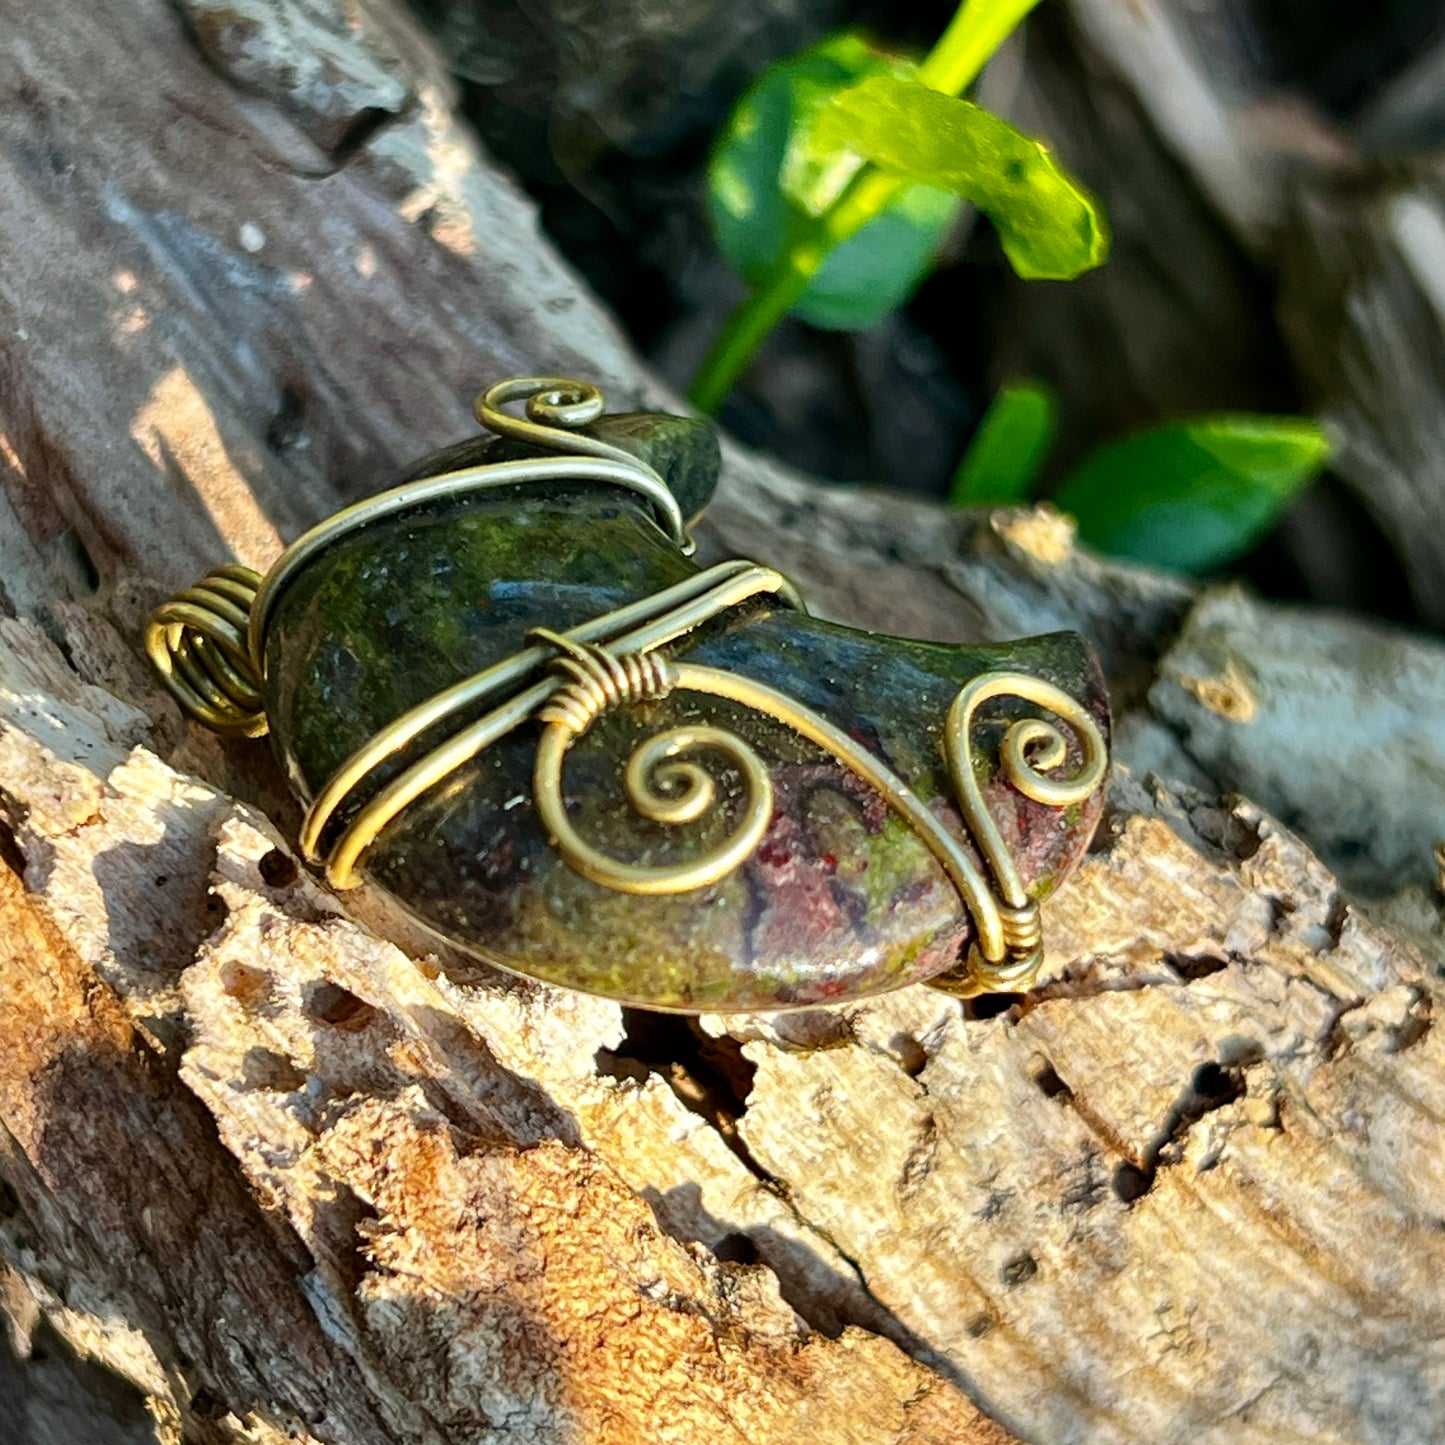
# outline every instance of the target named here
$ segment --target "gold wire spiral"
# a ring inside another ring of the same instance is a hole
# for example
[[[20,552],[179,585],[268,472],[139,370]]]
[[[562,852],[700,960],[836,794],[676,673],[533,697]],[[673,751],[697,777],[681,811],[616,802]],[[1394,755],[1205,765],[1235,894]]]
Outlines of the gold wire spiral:
[[[259,669],[251,655],[248,638],[251,609],[261,583],[260,573],[234,563],[211,571],[201,582],[170,599],[150,617],[144,642],[151,662],[176,699],[187,712],[223,736],[258,737],[267,732]]]
[[[598,439],[574,435],[577,430],[597,420],[605,412],[605,397],[596,385],[581,380],[553,377],[520,377],[498,382],[477,397],[473,411],[480,423],[493,433],[544,447],[554,447],[558,429],[568,434],[569,444],[578,451],[602,456],[636,458]],[[517,401],[524,402],[524,420],[503,409]]]
[[[744,773],[748,788],[747,814],[723,846],[692,862],[654,869],[619,863],[592,849],[572,829],[562,799],[562,769],[567,750],[601,712],[677,688],[725,698],[775,719],[824,749],[875,789],[927,845],[957,890],[977,935],[966,961],[929,983],[961,996],[1026,989],[1037,975],[1043,952],[1041,909],[1027,891],[978,784],[973,731],[979,706],[994,698],[1014,698],[1046,708],[1072,732],[1083,757],[1078,771],[1066,778],[1051,776],[1069,760],[1069,741],[1056,723],[1043,718],[1022,718],[1009,725],[999,750],[1002,773],[1024,796],[1056,808],[1082,803],[1101,786],[1107,767],[1107,745],[1088,710],[1061,689],[1030,674],[1007,671],[985,673],[962,688],[950,707],[944,730],[945,757],[969,836],[982,856],[982,872],[965,846],[895,773],[847,734],[783,693],[740,675],[684,662],[664,664],[650,674],[643,658],[585,646],[542,628],[529,636],[559,650],[552,668],[564,679],[536,715],[545,726],[534,769],[534,803],[554,845],[567,863],[590,880],[619,891],[646,894],[687,892],[719,880],[746,861],[764,835],[771,807],[771,780],[751,749],[735,735],[716,728],[680,728],[661,734],[635,750],[627,769],[628,796],[639,813],[659,821],[693,821],[713,804],[713,781],[695,765],[669,762],[683,748],[705,745],[727,753]]]
[[[312,801],[303,820],[299,842],[308,861],[323,864],[331,886],[344,890],[360,883],[355,869],[363,853],[405,808],[545,707],[559,686],[555,676],[536,678],[555,654],[554,646],[537,642],[446,689],[402,715],[355,751]],[[604,642],[618,655],[643,655],[685,636],[710,619],[753,598],[770,596],[802,611],[802,601],[780,572],[745,561],[726,562],[573,628],[565,637],[572,643]],[[409,766],[357,810],[328,849],[322,843],[329,826],[373,773],[432,727],[498,699],[504,699]]]
[[[932,982],[961,995],[1026,988],[1034,979],[1042,960],[1043,945],[1039,904],[1025,890],[1012,855],[984,801],[975,770],[972,734],[976,713],[983,702],[1002,697],[1018,698],[1053,712],[1074,733],[1083,756],[1079,770],[1070,778],[1050,777],[1069,757],[1068,741],[1055,723],[1042,718],[1018,719],[1008,727],[999,751],[1003,775],[1023,796],[1057,809],[1082,803],[1102,786],[1107,767],[1107,746],[1095,721],[1077,700],[1049,682],[1028,674],[995,671],[972,680],[954,697],[945,726],[945,753],[958,802],[995,882],[993,908],[974,914],[979,937],[965,967]]]
[[[537,715],[543,729],[534,767],[534,804],[552,843],[570,867],[593,882],[626,893],[652,896],[693,891],[728,876],[757,849],[772,815],[773,789],[765,764],[745,741],[723,728],[695,725],[672,728],[645,741],[630,757],[625,772],[626,795],[637,814],[653,822],[675,825],[696,821],[713,806],[717,792],[714,779],[695,762],[677,760],[680,754],[702,748],[723,754],[743,777],[744,799],[739,820],[721,843],[693,860],[652,866],[612,859],[583,840],[570,822],[563,795],[563,771],[567,752],[601,714],[632,703],[659,700],[679,685],[684,675],[657,652],[617,654],[600,647],[579,643],[546,629],[533,629],[528,638],[558,649],[551,669],[564,680]]]

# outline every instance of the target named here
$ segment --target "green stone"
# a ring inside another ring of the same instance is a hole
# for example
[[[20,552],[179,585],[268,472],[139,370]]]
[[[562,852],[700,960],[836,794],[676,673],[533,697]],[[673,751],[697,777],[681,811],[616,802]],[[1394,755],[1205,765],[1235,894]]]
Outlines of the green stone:
[[[756,853],[730,876],[696,891],[652,898],[617,892],[583,878],[551,846],[531,801],[538,724],[528,721],[413,804],[387,827],[362,858],[363,874],[432,931],[488,964],[646,1007],[694,1010],[790,1008],[876,993],[936,975],[961,961],[974,926],[930,850],[873,790],[836,759],[768,716],[680,689],[662,700],[604,714],[568,756],[564,793],[577,831],[610,856],[652,864],[689,859],[727,833],[740,801],[740,778],[716,761],[720,806],[695,823],[670,828],[637,817],[623,791],[622,770],[636,745],[660,730],[695,721],[723,726],[743,737],[770,768],[775,810]],[[298,794],[310,800],[352,752],[395,718],[447,686],[520,650],[531,627],[564,630],[691,576],[698,570],[659,530],[643,501],[613,487],[582,481],[483,493],[375,522],[342,537],[294,576],[278,599],[267,638],[267,708],[273,735]],[[969,678],[1000,667],[1033,673],[1065,689],[1107,727],[1107,701],[1098,668],[1082,638],[1066,632],[996,647],[949,646],[871,635],[814,619],[767,598],[722,615],[668,650],[672,657],[742,674],[781,690],[841,728],[888,764],[958,837],[966,837],[945,767],[941,738],[950,701]],[[1043,898],[1080,859],[1097,820],[1100,798],[1058,811],[1023,797],[993,765],[1006,723],[1033,710],[1000,700],[976,730],[988,803],[1029,889]],[[589,429],[654,464],[690,517],[704,505],[716,478],[717,448],[709,428],[682,418],[606,416]],[[326,842],[386,782],[470,718],[454,720],[368,779],[328,830]],[[415,477],[525,453],[512,442],[467,443],[426,459]]]

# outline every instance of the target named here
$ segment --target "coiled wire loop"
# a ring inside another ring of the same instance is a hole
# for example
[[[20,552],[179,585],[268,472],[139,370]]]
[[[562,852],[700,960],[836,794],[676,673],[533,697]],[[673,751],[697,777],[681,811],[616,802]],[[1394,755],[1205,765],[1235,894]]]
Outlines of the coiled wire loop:
[[[237,563],[213,570],[199,583],[173,597],[153,614],[146,627],[145,646],[152,665],[185,711],[223,736],[258,737],[267,732],[259,669],[250,652],[248,638],[250,612],[261,583],[261,574]]]

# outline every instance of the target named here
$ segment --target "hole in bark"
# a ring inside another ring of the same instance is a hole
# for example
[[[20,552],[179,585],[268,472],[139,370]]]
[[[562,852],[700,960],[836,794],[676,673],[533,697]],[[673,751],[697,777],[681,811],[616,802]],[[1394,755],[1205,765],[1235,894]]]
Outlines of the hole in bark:
[[[1072,1099],[1072,1092],[1048,1060],[1042,1060],[1032,1074],[1035,1084],[1047,1098],[1061,1098],[1066,1102]]]
[[[735,1232],[726,1235],[712,1247],[712,1252],[719,1261],[748,1265],[756,1263],[759,1258],[759,1251],[753,1240],[746,1234]]]
[[[346,989],[326,981],[318,981],[307,988],[305,999],[305,1007],[308,1017],[347,1032],[359,1032],[371,1024],[377,1015],[377,1009]]]
[[[1298,909],[1295,900],[1273,895],[1268,901],[1270,913],[1269,928],[1270,935],[1281,936],[1289,919]]]
[[[267,445],[275,452],[283,452],[292,447],[301,435],[305,409],[304,398],[299,391],[289,386],[283,386],[277,407],[268,423],[265,434]]]
[[[702,1032],[693,1019],[638,1009],[623,1009],[626,1033],[617,1051],[598,1050],[598,1069],[617,1077],[637,1077],[638,1070],[627,1065],[641,1065],[644,1072],[658,1073],[667,1079],[696,1113],[726,1115],[735,1121],[745,1112],[756,1069],[743,1055],[740,1043],[730,1037],[715,1039]]]
[[[666,1081],[686,1108],[709,1122],[748,1169],[765,1182],[776,1182],[754,1158],[737,1131],[737,1122],[745,1112],[757,1068],[743,1055],[741,1043],[730,1037],[712,1039],[690,1018],[625,1007],[623,1016],[626,1032],[617,1050],[598,1049],[595,1062],[600,1075],[641,1081],[654,1073]]]
[[[212,1390],[203,1386],[192,1395],[189,1404],[191,1414],[198,1419],[213,1422],[223,1419],[229,1412],[228,1407]]]
[[[370,1227],[379,1217],[375,1208],[348,1186],[341,1185],[334,1200],[329,1205],[323,1223],[327,1252],[335,1270],[349,1293],[354,1294],[372,1266],[366,1251]]]
[[[1336,895],[1331,902],[1326,922],[1326,927],[1331,940],[1332,947],[1336,948],[1340,946],[1345,928],[1352,915],[1352,911],[1349,902],[1340,895]]]
[[[1125,1160],[1116,1169],[1114,1179],[1115,1192],[1124,1203],[1132,1203],[1151,1189],[1165,1153],[1181,1142],[1193,1126],[1210,1113],[1242,1097],[1246,1090],[1241,1068],[1226,1068],[1217,1061],[1208,1061],[1195,1068],[1188,1084],[1167,1116],[1142,1168]]]
[[[1195,1097],[1194,1104],[1198,1111],[1196,1118],[1240,1097],[1244,1091],[1243,1082],[1236,1074],[1232,1074],[1213,1061],[1199,1065],[1191,1078],[1191,1089]]]
[[[67,530],[57,544],[67,557],[84,591],[95,593],[99,588],[101,579],[99,571],[91,555],[78,534],[73,530]]]
[[[1023,1001],[1025,995],[1018,993],[987,993],[964,1001],[964,1014],[966,1018],[977,1020],[987,1019],[999,1016]]]
[[[26,859],[12,827],[4,818],[0,816],[0,862],[16,876],[23,878],[26,866]]]
[[[713,1069],[727,1084],[728,1096],[735,1101],[739,1115],[746,1110],[756,1074],[756,1065],[746,1058],[742,1051],[742,1043],[729,1036],[715,1039],[702,1034],[700,1040],[699,1057],[704,1067]]]
[[[1147,1194],[1152,1186],[1153,1178],[1152,1172],[1146,1172],[1130,1162],[1124,1161],[1119,1164],[1115,1171],[1113,1184],[1116,1195],[1123,1203],[1130,1204]]]
[[[1332,1061],[1344,1052],[1350,1045],[1344,1026],[1345,1015],[1353,1011],[1355,1004],[1338,1011],[1320,1041],[1321,1056],[1327,1061]]]
[[[378,107],[365,107],[357,113],[331,150],[331,157],[338,165],[342,165],[366,145],[377,132],[396,117],[394,112]]]
[[[269,1000],[273,984],[272,976],[268,971],[234,959],[224,965],[221,974],[222,987],[226,993],[247,1007],[252,1008]]]
[[[1182,1140],[1192,1126],[1209,1114],[1240,1098],[1246,1092],[1241,1070],[1225,1068],[1213,1060],[1197,1066],[1188,1085],[1166,1119],[1159,1143],[1153,1151],[1150,1163],[1150,1176],[1164,1150]]]
[[[1192,956],[1180,954],[1166,954],[1164,960],[1185,983],[1194,982],[1222,971],[1229,965],[1224,959],[1206,956]]]
[[[288,854],[279,849],[273,848],[261,857],[258,864],[258,870],[263,881],[269,886],[275,888],[284,888],[294,883],[299,875],[297,864]]]
[[[1395,1041],[1395,1051],[1403,1052],[1417,1044],[1429,1033],[1432,1026],[1432,1018],[1433,1008],[1430,1000],[1428,996],[1419,999],[1409,1016],[1399,1029]]]
[[[1230,813],[1225,820],[1221,838],[1221,846],[1238,861],[1246,861],[1254,857],[1262,845],[1263,839],[1259,826]]]
[[[890,1048],[896,1057],[900,1068],[910,1077],[916,1078],[923,1072],[929,1060],[928,1053],[916,1038],[906,1033],[898,1033],[890,1042]]]
[[[1025,1253],[1010,1260],[1003,1267],[1000,1277],[1003,1284],[1010,1289],[1018,1287],[1035,1277],[1038,1272],[1038,1263],[1031,1254]]]
[[[281,1053],[257,1045],[246,1053],[242,1066],[242,1079],[249,1089],[280,1093],[298,1092],[306,1085],[306,1075]]]

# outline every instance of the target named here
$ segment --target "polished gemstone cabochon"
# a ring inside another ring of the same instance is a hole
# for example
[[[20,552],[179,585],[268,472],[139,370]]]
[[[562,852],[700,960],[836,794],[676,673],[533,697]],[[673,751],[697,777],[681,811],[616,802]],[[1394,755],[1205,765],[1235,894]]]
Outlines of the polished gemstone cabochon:
[[[403,811],[365,852],[361,871],[431,930],[488,964],[647,1007],[695,1010],[779,1009],[866,995],[929,978],[961,962],[974,925],[929,848],[872,788],[837,759],[772,718],[721,699],[681,691],[602,715],[568,755],[564,796],[577,831],[609,856],[650,865],[688,859],[724,838],[741,806],[741,779],[720,754],[695,753],[719,784],[716,807],[693,823],[668,827],[637,816],[622,783],[632,750],[660,730],[702,721],[743,737],[768,766],[775,796],[765,835],[750,859],[716,884],[656,898],[617,892],[580,876],[551,845],[531,800],[538,723],[527,721]],[[298,793],[311,799],[353,751],[404,712],[457,681],[521,650],[532,627],[565,630],[694,575],[697,569],[656,526],[645,500],[592,481],[487,491],[376,521],[339,538],[291,579],[277,600],[266,638],[266,705],[273,735]],[[671,657],[743,674],[791,696],[887,763],[957,837],[968,837],[952,795],[941,741],[949,706],[963,683],[1000,667],[1036,675],[1067,691],[1107,730],[1108,704],[1101,677],[1084,640],[1069,632],[984,648],[885,638],[821,621],[766,597],[723,614],[666,650]],[[1003,698],[986,706],[973,736],[984,798],[1031,894],[1045,898],[1079,860],[1097,821],[1102,796],[1058,810],[1023,797],[997,770],[998,745],[1009,722],[1039,710]],[[604,417],[595,430],[656,466],[690,515],[704,504],[716,471],[716,444],[705,426],[667,416]],[[434,730],[370,778],[332,823],[328,838],[394,775],[475,715]],[[428,460],[416,476],[524,453],[514,442],[453,448]]]

